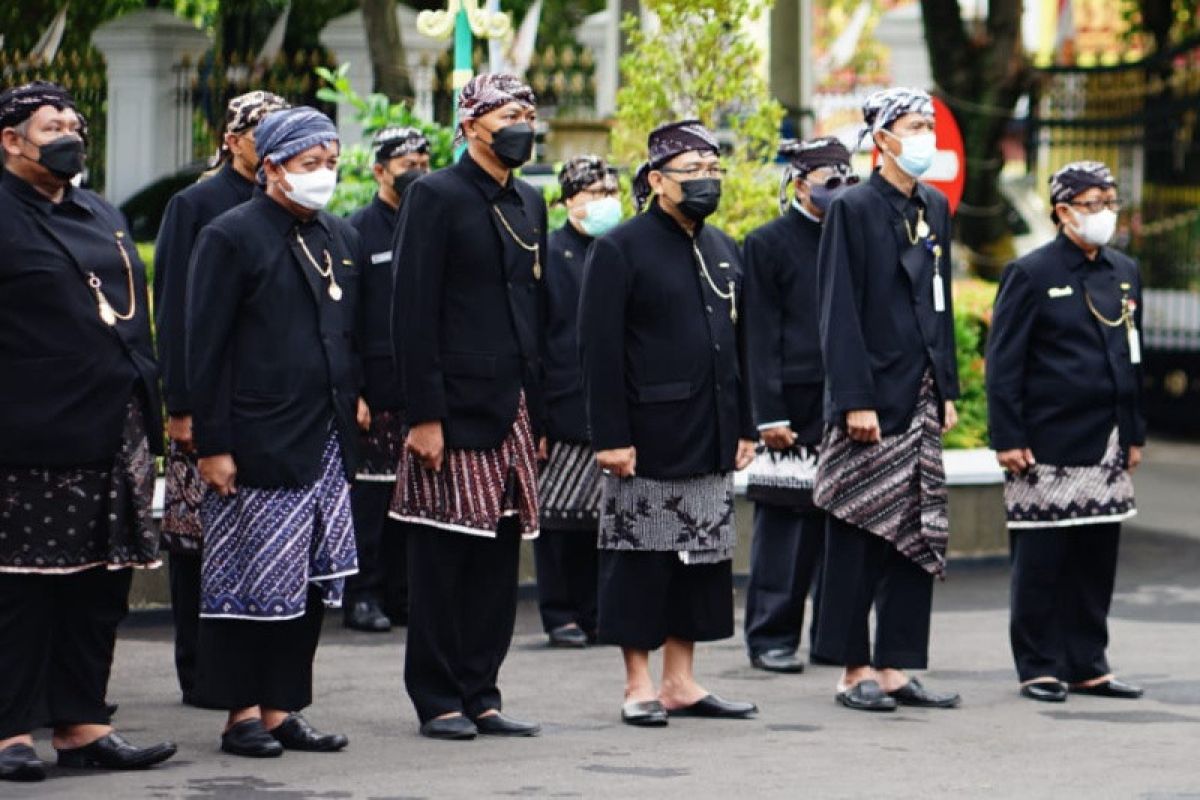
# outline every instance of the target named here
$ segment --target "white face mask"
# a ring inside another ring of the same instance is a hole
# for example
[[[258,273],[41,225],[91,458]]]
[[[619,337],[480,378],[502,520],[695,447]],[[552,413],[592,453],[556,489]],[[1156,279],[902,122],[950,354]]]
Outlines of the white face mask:
[[[890,135],[901,143],[902,149],[901,154],[893,157],[899,167],[908,175],[915,178],[919,178],[932,166],[937,150],[936,134],[931,132],[900,137],[885,129],[885,134]]]
[[[1076,223],[1070,226],[1085,243],[1096,247],[1101,247],[1108,244],[1115,233],[1118,217],[1117,213],[1109,209],[1104,209],[1093,214],[1082,214],[1076,212]]]
[[[312,210],[321,210],[329,203],[337,184],[337,173],[334,169],[323,168],[310,172],[295,173],[285,170],[286,181],[293,188],[284,191],[285,196],[302,207]]]

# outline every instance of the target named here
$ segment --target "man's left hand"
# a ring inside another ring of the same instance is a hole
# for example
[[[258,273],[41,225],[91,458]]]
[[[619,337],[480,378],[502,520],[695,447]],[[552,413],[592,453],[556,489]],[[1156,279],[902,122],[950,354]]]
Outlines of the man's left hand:
[[[749,466],[754,459],[756,445],[754,441],[746,439],[740,439],[738,443],[738,447],[735,460],[735,466],[738,471],[742,470]]]
[[[944,406],[943,433],[950,431],[958,424],[958,416],[954,401],[946,400]]]
[[[361,430],[368,431],[371,423],[371,417],[369,408],[364,399],[360,397],[357,402],[356,417],[357,423]]]
[[[1142,452],[1143,448],[1140,446],[1131,446],[1129,447],[1128,460],[1128,471],[1131,473],[1137,469],[1142,461]]]

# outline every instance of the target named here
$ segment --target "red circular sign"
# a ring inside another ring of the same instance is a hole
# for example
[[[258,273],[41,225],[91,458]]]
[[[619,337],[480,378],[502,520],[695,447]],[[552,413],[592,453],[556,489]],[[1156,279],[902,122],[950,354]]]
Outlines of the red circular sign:
[[[962,198],[965,182],[965,150],[961,132],[950,109],[940,98],[934,97],[933,102],[936,118],[935,132],[937,145],[937,151],[932,166],[920,180],[925,183],[938,189],[947,197],[951,213],[955,213]],[[877,149],[872,156],[872,167],[878,162],[879,154]]]

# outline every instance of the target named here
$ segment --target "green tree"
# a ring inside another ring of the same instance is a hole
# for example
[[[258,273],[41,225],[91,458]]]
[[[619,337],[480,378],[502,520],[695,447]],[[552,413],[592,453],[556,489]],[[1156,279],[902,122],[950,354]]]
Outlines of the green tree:
[[[743,23],[765,13],[771,5],[765,0],[645,0],[643,7],[657,15],[661,23],[656,31],[643,32],[636,17],[628,15],[622,24],[628,38],[628,49],[621,59],[622,85],[618,93],[616,119],[612,137],[613,161],[632,168],[645,159],[647,135],[657,125],[683,118],[697,117],[711,128],[726,131],[733,144],[725,159],[727,176],[723,184],[721,206],[713,222],[738,239],[776,214],[776,176],[772,166],[783,109],[771,96],[758,70],[762,53],[742,29]]]

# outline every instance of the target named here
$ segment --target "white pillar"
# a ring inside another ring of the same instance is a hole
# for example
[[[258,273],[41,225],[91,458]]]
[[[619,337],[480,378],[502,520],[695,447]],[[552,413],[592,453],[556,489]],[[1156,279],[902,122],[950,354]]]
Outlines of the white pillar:
[[[580,43],[591,50],[594,58],[596,87],[595,100],[595,112],[598,117],[608,117],[614,114],[616,109],[616,96],[619,79],[619,0],[608,0],[605,10],[586,16],[575,32]]]
[[[361,11],[354,11],[331,20],[319,34],[319,42],[333,52],[339,65],[348,63],[350,67],[347,77],[353,90],[364,97],[372,91],[373,79],[369,50],[364,30]],[[337,123],[341,140],[345,147],[363,141],[361,125],[354,120],[355,108],[347,103],[339,103],[337,110]]]
[[[192,120],[190,96],[177,97],[175,68],[187,54],[194,63],[211,45],[208,36],[189,22],[161,8],[128,13],[97,28],[92,37],[93,44],[105,57],[107,68],[106,176],[105,195],[110,202],[119,205],[152,181],[172,173],[192,160]]]
[[[451,45],[451,39],[439,40],[420,34],[416,27],[417,12],[402,3],[397,3],[398,24],[414,96],[413,112],[420,118],[428,122],[434,122],[434,94],[436,75],[436,64],[439,58]]]

